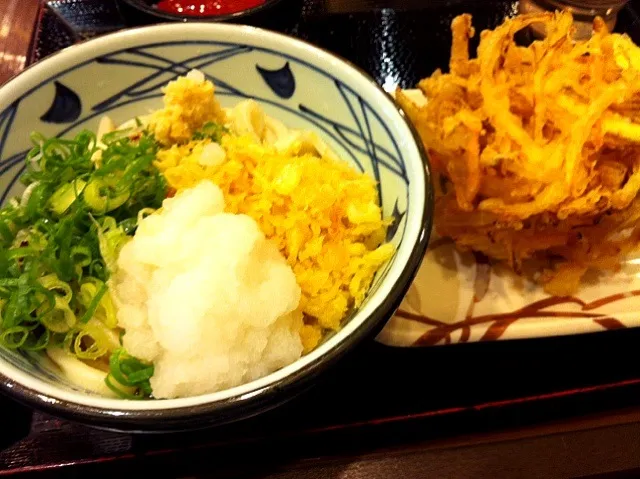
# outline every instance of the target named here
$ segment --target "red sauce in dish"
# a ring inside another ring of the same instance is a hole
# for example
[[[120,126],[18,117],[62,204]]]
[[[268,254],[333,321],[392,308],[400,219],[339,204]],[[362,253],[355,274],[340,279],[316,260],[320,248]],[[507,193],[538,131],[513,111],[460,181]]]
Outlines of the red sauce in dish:
[[[265,0],[162,0],[155,5],[160,10],[168,13],[195,16],[201,16],[224,15],[236,13],[245,10],[256,7],[265,3]]]

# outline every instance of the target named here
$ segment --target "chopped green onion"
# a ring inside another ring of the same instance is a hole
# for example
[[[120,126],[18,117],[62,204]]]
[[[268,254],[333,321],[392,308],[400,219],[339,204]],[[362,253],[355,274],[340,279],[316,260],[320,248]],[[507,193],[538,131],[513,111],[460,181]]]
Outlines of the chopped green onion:
[[[202,128],[194,133],[192,138],[195,140],[199,140],[210,139],[215,142],[220,142],[223,135],[228,133],[228,129],[222,125],[212,122],[206,122],[202,127]]]
[[[64,333],[70,330],[77,323],[77,318],[74,312],[70,309],[68,304],[63,301],[60,297],[56,296],[54,308],[49,312],[43,315],[40,321],[49,330],[56,333]]]
[[[112,272],[116,270],[117,264],[117,259],[121,249],[129,239],[122,227],[117,225],[114,219],[110,217],[105,217],[101,225],[96,222],[98,230],[99,247],[101,255],[109,271]]]
[[[109,146],[119,141],[123,140],[127,140],[130,134],[134,132],[132,128],[127,128],[125,129],[118,129],[108,133],[104,134],[101,139],[102,143]]]
[[[46,289],[50,291],[54,291],[55,290],[63,292],[63,296],[59,296],[62,301],[67,304],[71,302],[73,295],[71,286],[67,283],[62,281],[54,274],[49,274],[38,279],[41,285]]]
[[[136,398],[150,395],[152,391],[149,381],[154,373],[154,366],[131,356],[122,348],[118,348],[112,352],[109,362],[110,368],[110,373],[104,381],[113,391],[122,396],[116,389],[119,389],[111,382],[114,381],[120,386],[136,388],[138,393],[133,395]]]
[[[32,132],[30,135],[30,139],[34,145],[35,146],[39,146],[43,144],[46,140],[46,137],[39,132]]]
[[[81,318],[79,322],[83,324],[89,321],[93,316],[102,298],[107,291],[107,287],[105,283],[100,288],[95,294],[87,307],[87,309]]]
[[[26,171],[19,180],[30,189],[22,198],[14,199],[0,209],[0,340],[9,347],[30,351],[42,350],[52,344],[64,344],[67,351],[82,359],[99,359],[118,347],[116,312],[107,285],[110,273],[114,271],[120,250],[134,232],[141,216],[160,207],[168,190],[166,180],[152,164],[159,147],[152,135],[138,128],[135,141],[129,137],[130,132],[118,131],[105,135],[100,150],[95,133],[83,130],[70,139],[48,138],[39,133],[33,133],[30,138],[34,146],[26,156]],[[130,373],[136,383],[149,374],[148,366],[124,356],[120,367],[127,378]],[[136,386],[142,396],[151,392],[147,384]],[[98,150],[102,153],[99,165],[91,159]],[[124,384],[120,389],[128,394],[132,388]],[[130,371],[131,364],[138,366]]]
[[[80,331],[75,338],[73,346],[73,352],[75,356],[81,359],[89,359],[94,360],[104,355],[108,351],[104,348],[101,348],[88,331]],[[84,338],[90,338],[91,344],[87,347],[83,342]]]
[[[81,179],[77,179],[69,183],[65,183],[55,191],[49,200],[50,208],[57,215],[63,215],[67,210],[80,196],[86,186],[86,182]]]
[[[90,265],[92,260],[92,256],[91,249],[86,246],[76,246],[71,248],[71,253],[72,259],[76,265],[84,268],[85,267]]]
[[[39,351],[44,349],[48,346],[51,339],[52,334],[47,328],[42,328],[42,334],[39,335],[39,337],[34,335],[32,330],[26,341],[22,344],[21,348],[28,351]]]
[[[12,349],[17,349],[23,346],[27,340],[31,331],[30,327],[22,326],[16,326],[5,329],[0,336],[0,340],[7,348]]]
[[[95,178],[86,187],[83,192],[84,200],[94,213],[106,213],[115,209],[121,206],[130,198],[130,191],[124,191],[119,193],[118,180],[114,178],[108,180],[99,178]]]
[[[145,394],[139,390],[133,389],[133,393],[129,392],[124,389],[132,389],[130,388],[126,388],[122,386],[118,383],[113,380],[109,374],[105,378],[105,383],[109,389],[122,399],[135,400],[140,400],[146,398]]]

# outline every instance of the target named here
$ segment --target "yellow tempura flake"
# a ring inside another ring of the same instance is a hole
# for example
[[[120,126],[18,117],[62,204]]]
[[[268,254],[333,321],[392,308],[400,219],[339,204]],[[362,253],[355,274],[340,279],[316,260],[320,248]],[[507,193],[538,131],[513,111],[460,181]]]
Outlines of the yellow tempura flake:
[[[368,176],[358,172],[342,162],[309,154],[289,155],[279,153],[274,147],[259,144],[247,137],[224,136],[222,144],[227,158],[221,165],[209,166],[200,164],[198,157],[208,140],[198,141],[172,147],[160,152],[156,163],[167,179],[170,186],[178,191],[195,185],[203,179],[210,179],[221,188],[224,194],[228,212],[247,214],[256,220],[267,237],[274,241],[293,269],[303,294],[301,305],[306,316],[313,318],[322,329],[337,330],[349,309],[361,304],[376,272],[395,252],[392,244],[382,244],[389,222],[382,219],[374,181]],[[311,345],[314,337],[307,328],[305,335],[306,341]]]
[[[195,186],[203,180],[210,180],[222,189],[227,212],[248,215],[256,221],[268,239],[275,243],[292,268],[302,292],[299,308],[304,314],[305,324],[300,333],[305,352],[311,351],[318,345],[325,331],[338,329],[350,310],[362,304],[378,269],[394,255],[394,246],[385,242],[387,228],[392,221],[383,220],[375,181],[367,175],[359,172],[340,160],[319,138],[310,132],[286,133],[276,142],[263,141],[262,135],[234,132],[234,114],[228,113],[229,129],[215,144],[210,138],[191,140],[193,133],[210,120],[224,125],[224,114],[214,97],[214,86],[209,82],[187,77],[170,83],[165,90],[165,108],[152,115],[151,125],[156,137],[165,147],[158,152],[155,164],[164,175],[170,187],[177,192]],[[260,116],[261,112],[252,106],[251,113]]]

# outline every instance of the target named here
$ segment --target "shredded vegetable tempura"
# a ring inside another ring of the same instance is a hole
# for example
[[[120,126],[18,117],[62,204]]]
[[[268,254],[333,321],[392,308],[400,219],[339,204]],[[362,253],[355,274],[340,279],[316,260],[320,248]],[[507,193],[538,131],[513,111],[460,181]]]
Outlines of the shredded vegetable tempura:
[[[421,107],[400,90],[396,97],[418,129],[430,153],[433,167],[443,178],[443,187],[436,205],[436,225],[438,234],[453,238],[459,247],[478,251],[509,264],[518,272],[531,263],[542,275],[534,274],[551,294],[564,295],[574,292],[587,269],[617,269],[621,257],[637,247],[640,236],[640,199],[636,198],[640,189],[640,50],[626,35],[610,34],[601,19],[594,20],[594,36],[586,42],[572,40],[573,19],[569,12],[523,15],[507,21],[492,31],[481,32],[477,58],[469,59],[468,41],[474,34],[470,15],[458,16],[452,23],[453,40],[449,74],[438,71],[418,85],[428,102]],[[515,33],[532,24],[544,24],[546,38],[521,47],[514,40]]]

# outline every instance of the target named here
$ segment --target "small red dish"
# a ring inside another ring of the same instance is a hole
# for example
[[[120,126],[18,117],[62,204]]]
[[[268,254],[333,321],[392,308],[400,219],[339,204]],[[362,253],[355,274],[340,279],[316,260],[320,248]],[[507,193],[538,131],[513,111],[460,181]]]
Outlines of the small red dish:
[[[264,4],[266,0],[161,0],[154,5],[158,10],[167,13],[197,17],[201,17],[233,14],[257,7]]]
[[[229,22],[276,28],[284,21],[295,16],[292,12],[300,10],[300,0],[118,0],[117,4],[123,18],[127,24],[136,25],[164,22]]]

